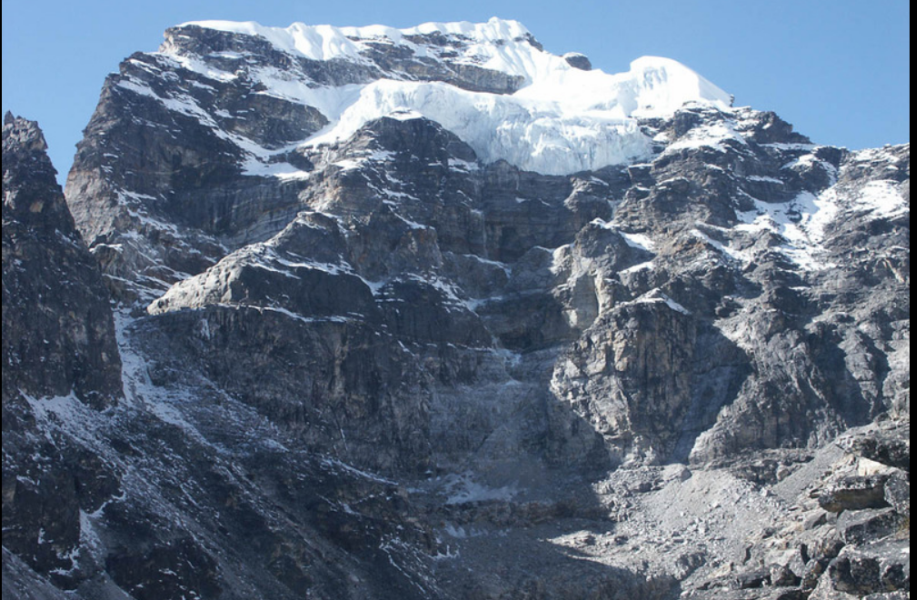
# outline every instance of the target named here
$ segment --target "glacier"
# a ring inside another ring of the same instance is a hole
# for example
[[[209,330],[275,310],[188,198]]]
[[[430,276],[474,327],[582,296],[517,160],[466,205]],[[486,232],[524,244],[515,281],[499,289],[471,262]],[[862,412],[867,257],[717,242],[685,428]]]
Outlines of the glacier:
[[[274,68],[258,68],[255,75],[264,88],[258,92],[316,108],[329,120],[328,125],[297,145],[314,147],[346,139],[368,122],[387,115],[420,116],[436,121],[468,143],[485,163],[504,160],[522,169],[550,175],[562,175],[640,160],[652,155],[653,140],[640,130],[639,119],[668,117],[686,103],[697,103],[723,110],[730,110],[731,96],[684,65],[661,57],[642,57],[632,62],[628,72],[613,74],[574,67],[565,58],[544,51],[520,22],[493,18],[485,23],[429,23],[406,29],[378,26],[358,27],[308,26],[299,22],[285,28],[263,26],[255,22],[199,21],[183,25],[264,38],[278,51],[310,60],[338,60],[367,65],[366,51],[374,45],[396,45],[420,58],[446,60],[429,45],[417,42],[419,35],[439,34],[460,40],[458,55],[448,57],[449,64],[474,66],[521,78],[524,84],[511,95],[461,89],[448,83],[384,78],[365,83],[318,87],[314,82]],[[187,52],[166,44],[159,52],[212,79],[231,80],[235,74],[224,71],[206,57],[189,56]],[[247,172],[263,176],[265,169],[254,166]]]

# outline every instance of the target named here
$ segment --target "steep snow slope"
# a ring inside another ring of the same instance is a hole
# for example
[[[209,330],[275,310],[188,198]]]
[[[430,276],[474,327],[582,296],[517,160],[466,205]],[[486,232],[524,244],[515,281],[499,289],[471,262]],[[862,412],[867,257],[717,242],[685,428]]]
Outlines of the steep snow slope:
[[[636,118],[667,117],[686,102],[697,102],[727,109],[730,96],[677,61],[649,56],[633,61],[628,73],[612,74],[574,67],[565,58],[545,52],[520,22],[492,19],[485,23],[430,23],[402,30],[379,26],[348,28],[294,24],[287,28],[265,27],[253,22],[200,21],[183,25],[263,38],[277,50],[298,59],[317,61],[344,61],[372,68],[370,53],[382,47],[420,61],[446,63],[454,67],[475,67],[506,74],[522,83],[512,95],[464,89],[447,82],[412,81],[412,73],[397,69],[376,80],[331,87],[275,69],[260,69],[255,77],[264,85],[261,93],[317,108],[329,123],[302,143],[313,146],[348,138],[371,119],[413,111],[442,124],[470,145],[485,163],[503,159],[521,168],[547,174],[565,174],[617,164],[650,155],[651,141],[638,127]],[[235,73],[219,70],[209,58],[189,55],[186,49],[167,43],[161,51],[186,67],[222,81],[235,77]],[[224,52],[221,58],[244,59],[240,53]]]

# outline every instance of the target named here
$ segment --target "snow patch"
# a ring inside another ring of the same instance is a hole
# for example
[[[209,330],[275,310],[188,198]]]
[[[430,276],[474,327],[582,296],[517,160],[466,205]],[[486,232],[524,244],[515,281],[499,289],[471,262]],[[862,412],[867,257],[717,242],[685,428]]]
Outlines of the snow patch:
[[[630,233],[619,231],[619,232],[624,238],[626,243],[630,246],[634,248],[650,252],[654,252],[655,244],[653,240],[648,235],[641,233]]]
[[[515,483],[498,488],[492,488],[475,481],[468,472],[461,475],[450,475],[445,487],[449,495],[445,503],[449,505],[473,502],[498,501],[509,501],[520,492]],[[464,535],[458,534],[452,537],[464,537]]]
[[[742,223],[735,230],[753,232],[770,231],[781,235],[787,243],[780,247],[781,252],[804,270],[811,271],[822,270],[835,266],[823,259],[825,251],[821,244],[824,239],[827,225],[837,218],[840,210],[838,204],[837,189],[832,186],[817,196],[807,191],[802,192],[789,202],[776,204],[766,203],[745,194],[754,201],[756,209],[744,212],[737,212],[737,216]],[[747,253],[736,253],[737,258],[748,261]]]
[[[654,270],[655,266],[653,261],[647,261],[627,268],[620,271],[621,274],[627,274],[634,273],[646,270]]]
[[[723,152],[727,151],[726,142],[733,141],[741,145],[747,145],[747,140],[736,130],[734,121],[720,121],[699,126],[690,130],[683,136],[666,148],[662,155],[667,155],[685,149],[694,149],[702,147],[708,147]]]
[[[785,183],[781,180],[773,177],[766,176],[750,175],[745,178],[752,181],[768,182],[782,185]]]
[[[365,471],[352,466],[337,459],[331,458],[326,456],[321,459],[321,464],[323,467],[333,471],[343,471],[353,476],[355,476],[375,482],[390,485],[398,485],[395,481],[376,474]]]
[[[751,256],[750,253],[734,249],[724,244],[713,239],[704,233],[697,229],[692,229],[691,234],[700,239],[721,253],[732,259],[743,263],[751,260]]]
[[[854,197],[854,208],[860,210],[867,210],[872,212],[872,216],[876,218],[888,218],[909,213],[909,207],[899,190],[896,182],[888,180],[880,180],[878,181],[871,181],[864,185]]]
[[[663,303],[673,310],[685,315],[689,315],[692,313],[682,305],[657,288],[655,288],[630,302],[626,302],[621,304],[650,304]]]

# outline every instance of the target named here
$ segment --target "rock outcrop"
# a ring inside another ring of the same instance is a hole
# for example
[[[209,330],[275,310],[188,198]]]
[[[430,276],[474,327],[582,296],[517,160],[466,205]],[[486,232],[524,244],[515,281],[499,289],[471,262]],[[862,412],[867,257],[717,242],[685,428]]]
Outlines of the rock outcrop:
[[[75,227],[60,187],[55,180],[56,173],[47,156],[45,141],[36,123],[12,116],[8,112],[3,124],[3,365],[6,372],[3,379],[4,404],[18,392],[34,396],[65,396],[72,392],[88,404],[101,408],[116,401],[121,394],[120,364],[107,292],[98,268]]]
[[[81,511],[92,512],[118,489],[118,474],[82,440],[78,423],[69,423],[77,429],[75,437],[55,435],[39,423],[45,415],[65,407],[58,419],[76,419],[79,414],[103,415],[122,400],[121,364],[108,294],[98,266],[77,232],[46,150],[46,142],[36,123],[7,114],[3,126],[2,324],[3,496],[4,597],[41,597],[54,586],[34,583],[50,575],[71,571],[81,550]],[[28,575],[31,569],[41,576]]]

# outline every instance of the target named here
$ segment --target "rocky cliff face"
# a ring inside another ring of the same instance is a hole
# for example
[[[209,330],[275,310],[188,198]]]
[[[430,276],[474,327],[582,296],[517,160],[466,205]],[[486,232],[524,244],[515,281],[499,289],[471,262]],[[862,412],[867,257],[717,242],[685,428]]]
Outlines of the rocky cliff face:
[[[46,151],[46,143],[36,123],[6,114],[3,127],[3,235],[2,341],[3,379],[3,518],[4,574],[9,563],[8,552],[16,556],[15,561],[42,574],[72,569],[81,545],[80,511],[94,511],[118,486],[109,465],[74,437],[50,433],[40,422],[50,408],[65,406],[101,417],[122,400],[121,366],[108,295],[98,267],[78,234]],[[8,595],[4,576],[4,598]]]
[[[88,252],[75,226],[47,155],[44,138],[35,123],[7,114],[3,129],[3,364],[8,373],[3,379],[4,404],[18,393],[39,396],[63,396],[73,392],[85,403],[101,408],[116,401],[121,394],[120,364],[108,299],[97,265]]]
[[[672,61],[640,59],[622,76],[591,70],[585,56],[553,57],[516,22],[429,25],[409,30],[309,28],[206,22],[169,29],[160,52],[134,54],[107,81],[67,182],[67,202],[114,298],[125,399],[101,413],[69,400],[29,400],[35,428],[79,446],[47,461],[70,473],[93,461],[105,466],[90,503],[52,521],[78,535],[56,550],[60,564],[36,561],[8,539],[4,469],[5,567],[21,590],[68,589],[80,597],[327,598],[842,598],[909,590],[907,564],[909,385],[909,146],[852,152],[813,144],[772,113],[732,107],[723,91]],[[562,86],[582,86],[584,105],[563,104]],[[4,354],[7,342],[7,288],[4,282]],[[48,277],[49,266],[35,266],[29,277]],[[4,274],[8,217],[4,184]],[[56,389],[30,391],[35,397],[66,394]]]

